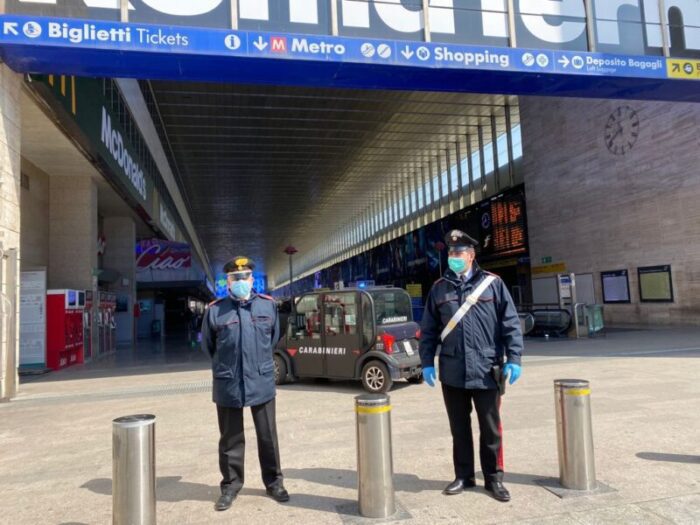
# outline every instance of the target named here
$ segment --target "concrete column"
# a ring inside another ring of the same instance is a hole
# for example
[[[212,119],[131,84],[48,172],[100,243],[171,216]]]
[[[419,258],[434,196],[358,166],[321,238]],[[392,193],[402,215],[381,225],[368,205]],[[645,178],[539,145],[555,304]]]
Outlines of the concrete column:
[[[67,289],[92,290],[94,297],[97,292],[97,283],[93,278],[98,267],[97,243],[98,233],[98,192],[95,182],[87,175],[78,175],[72,176],[48,176],[49,196],[49,222],[48,226],[49,246],[47,285],[49,289]],[[94,358],[98,344],[97,308],[94,300],[92,316],[92,345]]]
[[[20,248],[20,196],[21,192],[20,149],[21,136],[20,105],[21,76],[14,73],[4,65],[0,65],[0,248],[2,252],[0,256],[5,258],[1,266],[0,277],[0,337],[0,400],[13,397],[18,383],[17,368],[19,357],[19,275],[9,275],[18,271],[17,259]],[[5,257],[10,254],[10,258]]]
[[[92,281],[93,270],[98,266],[97,248],[98,228],[97,217],[98,201],[96,184],[88,175],[83,176],[53,176],[49,178],[49,258],[48,285],[49,289],[68,289],[91,290],[93,286]]]
[[[134,328],[133,305],[136,299],[136,270],[135,257],[136,227],[133,219],[126,217],[105,217],[103,225],[103,231],[106,241],[106,247],[103,259],[103,266],[118,271],[122,276],[117,282],[110,286],[110,290],[117,294],[118,300],[126,301],[127,307],[127,312],[117,312],[116,316],[117,330],[117,343],[124,344],[134,344]]]

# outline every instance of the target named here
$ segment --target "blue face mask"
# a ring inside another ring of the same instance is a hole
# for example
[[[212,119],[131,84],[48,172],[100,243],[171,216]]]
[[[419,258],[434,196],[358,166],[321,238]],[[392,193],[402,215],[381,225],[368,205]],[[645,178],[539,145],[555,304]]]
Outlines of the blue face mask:
[[[242,299],[246,297],[250,294],[252,289],[251,285],[248,281],[242,280],[234,281],[230,286],[231,293],[237,298]]]
[[[449,257],[448,262],[449,268],[453,271],[458,274],[463,272],[466,267],[466,262],[461,258],[453,257]]]

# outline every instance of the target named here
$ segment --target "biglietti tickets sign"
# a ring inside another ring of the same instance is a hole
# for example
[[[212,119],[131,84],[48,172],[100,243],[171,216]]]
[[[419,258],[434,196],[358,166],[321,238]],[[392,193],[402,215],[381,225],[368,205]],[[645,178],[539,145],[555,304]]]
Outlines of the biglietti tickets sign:
[[[700,43],[700,0],[664,0],[663,10],[657,0],[429,0],[424,13],[422,0],[182,0],[130,0],[127,23],[123,23],[119,0],[6,0],[6,14],[0,17],[0,57],[17,71],[94,76],[359,87],[367,88],[422,89],[506,93],[691,99],[700,97],[696,88],[674,79],[700,79]]]

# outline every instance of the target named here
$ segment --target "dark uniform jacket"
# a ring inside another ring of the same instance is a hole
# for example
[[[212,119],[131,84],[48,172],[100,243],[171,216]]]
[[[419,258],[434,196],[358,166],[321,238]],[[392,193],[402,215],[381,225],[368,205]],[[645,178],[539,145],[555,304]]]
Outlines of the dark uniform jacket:
[[[228,297],[211,304],[206,311],[202,325],[202,348],[212,357],[213,385],[213,401],[220,406],[236,408],[261,405],[275,397],[273,350],[279,338],[279,327],[276,303],[271,297],[253,294],[247,302]]]
[[[449,386],[467,389],[494,389],[498,387],[491,373],[492,366],[503,363],[504,355],[509,363],[520,364],[523,342],[519,318],[513,300],[501,278],[496,278],[480,297],[478,303],[472,307],[442,343],[439,361],[440,381]],[[489,273],[482,270],[474,263],[472,277],[465,283],[451,269],[445,273],[444,277],[435,282],[429,293],[422,320],[420,346],[419,350],[423,367],[432,367],[442,330],[470,294]]]

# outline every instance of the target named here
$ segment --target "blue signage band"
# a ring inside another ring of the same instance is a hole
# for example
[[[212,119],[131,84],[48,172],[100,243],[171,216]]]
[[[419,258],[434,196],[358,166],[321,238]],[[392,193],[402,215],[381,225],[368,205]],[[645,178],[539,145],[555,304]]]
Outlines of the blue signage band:
[[[550,95],[700,101],[698,83],[668,78],[668,59],[662,57],[619,55],[570,51],[536,50],[277,33],[253,32],[70,19],[3,15],[0,19],[0,57],[17,72],[66,74],[92,76],[301,85],[315,86],[474,92],[530,95],[535,94]]]

